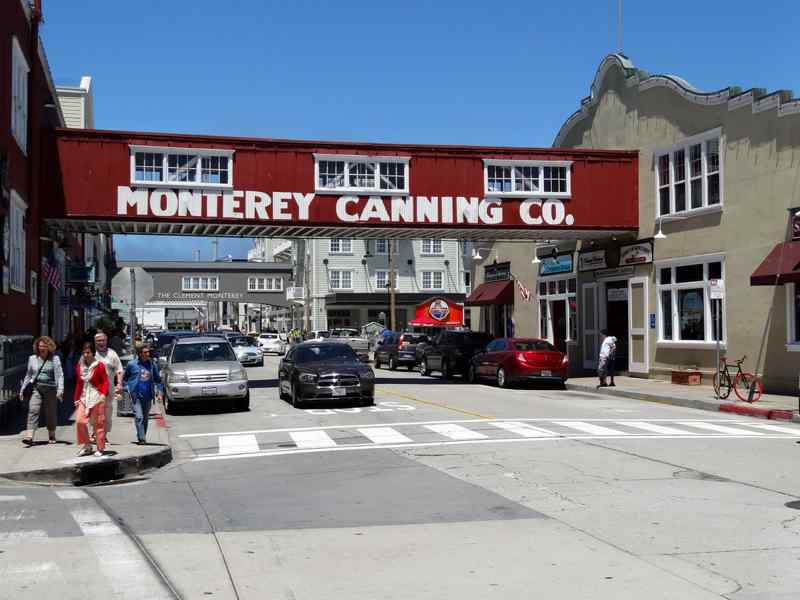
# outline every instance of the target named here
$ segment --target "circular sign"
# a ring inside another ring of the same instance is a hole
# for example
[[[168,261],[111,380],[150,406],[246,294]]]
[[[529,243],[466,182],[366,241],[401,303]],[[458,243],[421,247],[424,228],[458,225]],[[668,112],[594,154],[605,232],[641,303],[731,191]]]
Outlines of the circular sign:
[[[450,312],[450,308],[448,303],[442,299],[436,299],[431,302],[429,306],[428,311],[431,317],[436,320],[441,321],[447,318]]]

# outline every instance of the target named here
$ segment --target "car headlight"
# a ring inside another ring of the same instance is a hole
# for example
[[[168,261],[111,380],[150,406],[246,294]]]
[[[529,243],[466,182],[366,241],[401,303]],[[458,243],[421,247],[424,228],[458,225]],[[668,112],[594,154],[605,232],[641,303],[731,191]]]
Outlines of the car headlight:
[[[299,378],[300,382],[305,383],[315,383],[317,379],[317,375],[310,373],[300,373]]]
[[[362,379],[369,380],[374,379],[374,373],[372,370],[368,370],[360,373],[361,380]]]
[[[238,380],[247,379],[246,370],[240,367],[231,369],[230,374],[230,381]]]
[[[188,376],[186,372],[176,372],[171,375],[170,379],[170,383],[188,383]]]

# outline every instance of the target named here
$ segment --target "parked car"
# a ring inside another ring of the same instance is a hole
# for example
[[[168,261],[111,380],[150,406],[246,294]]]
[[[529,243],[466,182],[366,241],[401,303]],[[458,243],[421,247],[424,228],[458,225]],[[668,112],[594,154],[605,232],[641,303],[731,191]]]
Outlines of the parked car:
[[[237,358],[242,365],[264,366],[263,354],[255,337],[241,336],[230,338],[229,342],[233,348]]]
[[[365,362],[369,360],[369,340],[359,334],[358,330],[350,328],[336,328],[330,330],[329,341],[335,341],[347,344],[355,351],[359,358]]]
[[[355,400],[370,404],[374,404],[374,373],[371,367],[362,363],[353,349],[347,344],[327,341],[317,342],[312,341],[302,343],[292,347],[281,361],[279,367],[279,391],[281,399],[290,400],[293,406],[300,407],[307,400],[337,401],[342,400]]]
[[[168,413],[174,413],[178,406],[200,401],[209,401],[229,403],[237,410],[248,410],[250,401],[246,369],[238,361],[231,345],[226,341],[215,337],[197,336],[178,339],[172,345],[162,374],[165,390],[165,408]]]
[[[258,336],[258,345],[262,353],[262,354],[273,353],[282,356],[286,350],[286,342],[281,339],[280,334],[276,333],[263,333]]]
[[[429,337],[425,334],[409,332],[395,333],[380,338],[376,347],[374,358],[375,367],[379,368],[382,364],[388,364],[390,369],[396,370],[398,366],[405,366],[412,371],[417,365],[419,360],[417,349],[429,343]]]
[[[483,379],[495,380],[499,387],[508,387],[514,384],[529,381],[552,381],[562,384],[568,379],[569,365],[568,356],[557,350],[547,340],[522,338],[500,338],[491,342],[484,351],[473,356],[468,373],[468,381],[473,382]]]
[[[474,354],[482,351],[493,338],[488,333],[460,330],[442,330],[421,350],[419,362],[419,371],[424,375],[428,375],[433,371],[439,371],[446,379],[457,373],[467,375],[471,359]]]

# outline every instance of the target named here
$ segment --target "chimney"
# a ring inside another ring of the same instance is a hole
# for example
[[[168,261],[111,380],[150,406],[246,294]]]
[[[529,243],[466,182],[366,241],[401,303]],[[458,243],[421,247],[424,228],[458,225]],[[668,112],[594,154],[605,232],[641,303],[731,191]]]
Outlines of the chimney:
[[[212,261],[216,262],[218,259],[218,248],[219,242],[216,238],[212,240]]]
[[[194,251],[193,249],[193,258],[195,262],[199,262],[200,260],[200,251],[199,249],[195,249]]]

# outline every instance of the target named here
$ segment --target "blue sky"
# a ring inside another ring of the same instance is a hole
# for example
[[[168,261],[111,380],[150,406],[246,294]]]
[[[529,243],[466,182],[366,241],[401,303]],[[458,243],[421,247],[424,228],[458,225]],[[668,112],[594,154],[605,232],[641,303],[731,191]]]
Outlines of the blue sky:
[[[421,1],[389,2],[228,0],[142,0],[119,2],[104,0],[45,0],[43,34],[54,78],[58,84],[76,85],[84,73],[93,76],[96,128],[312,139],[520,146],[549,146],[562,123],[579,105],[603,56],[615,50],[615,0],[574,0],[570,2],[525,2]],[[701,90],[714,90],[731,85],[799,90],[800,12],[795,2],[778,0],[756,4],[739,0],[675,0],[665,3],[623,1],[622,49],[642,70],[679,75]],[[209,259],[211,239],[126,237],[115,242],[120,259],[190,259],[196,247]],[[219,253],[245,257],[250,240],[222,239]]]

